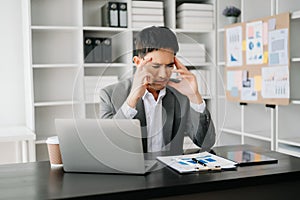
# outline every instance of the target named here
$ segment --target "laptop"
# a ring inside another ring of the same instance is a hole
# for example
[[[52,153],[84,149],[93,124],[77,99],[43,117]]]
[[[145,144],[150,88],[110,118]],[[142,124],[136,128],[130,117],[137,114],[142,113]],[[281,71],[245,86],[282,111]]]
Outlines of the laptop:
[[[63,167],[65,172],[77,172],[100,173],[145,174],[154,166],[157,161],[153,161],[145,160],[144,157],[142,145],[140,122],[136,119],[56,119],[55,123],[60,145],[60,150],[62,155]]]

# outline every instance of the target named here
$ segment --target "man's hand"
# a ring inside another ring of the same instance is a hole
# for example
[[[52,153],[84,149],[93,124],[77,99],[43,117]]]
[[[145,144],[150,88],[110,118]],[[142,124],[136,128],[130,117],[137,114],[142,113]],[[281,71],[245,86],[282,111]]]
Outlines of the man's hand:
[[[188,70],[175,56],[174,62],[177,69],[177,70],[173,71],[179,73],[182,80],[178,83],[176,83],[169,81],[168,84],[176,89],[181,93],[187,96],[192,103],[200,104],[204,101],[202,101],[202,97],[199,92],[198,89],[197,79],[196,79],[195,75]]]
[[[147,73],[145,69],[144,71],[144,66],[148,63],[152,61],[152,58],[150,57],[146,57],[141,60],[138,64],[135,60],[136,65],[137,64],[136,71],[134,75],[131,91],[127,99],[127,103],[130,107],[135,108],[138,101],[144,94],[149,84],[151,74]],[[140,59],[136,57],[135,59]]]

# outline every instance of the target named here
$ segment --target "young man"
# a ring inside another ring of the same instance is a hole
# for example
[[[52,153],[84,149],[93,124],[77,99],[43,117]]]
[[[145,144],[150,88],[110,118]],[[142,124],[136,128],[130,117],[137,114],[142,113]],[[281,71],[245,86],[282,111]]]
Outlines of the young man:
[[[143,147],[144,152],[164,152],[171,155],[182,154],[183,140],[185,134],[189,135],[195,144],[208,151],[215,144],[215,129],[208,110],[206,108],[205,103],[198,90],[196,77],[175,57],[179,49],[177,39],[174,33],[166,27],[153,27],[142,29],[136,39],[136,47],[137,55],[133,59],[137,67],[133,79],[129,79],[107,87],[100,91],[100,118],[110,118],[139,119],[141,123]],[[178,83],[170,81],[172,72],[180,73],[179,78],[182,80]],[[174,71],[174,65],[178,68]]]

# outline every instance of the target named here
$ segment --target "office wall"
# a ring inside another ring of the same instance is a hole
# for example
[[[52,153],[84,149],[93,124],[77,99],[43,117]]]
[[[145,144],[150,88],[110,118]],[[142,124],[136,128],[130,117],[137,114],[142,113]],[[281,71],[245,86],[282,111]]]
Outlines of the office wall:
[[[22,25],[21,0],[1,0],[0,5],[0,128],[4,126],[25,125],[25,114],[24,91],[24,80],[23,57]],[[14,162],[15,158],[14,145],[11,143],[0,143],[0,163]]]
[[[0,11],[0,26],[1,30],[0,39],[0,92],[0,126],[19,125],[25,125],[25,114],[24,91],[24,80],[23,57],[22,24],[21,0],[1,0]]]

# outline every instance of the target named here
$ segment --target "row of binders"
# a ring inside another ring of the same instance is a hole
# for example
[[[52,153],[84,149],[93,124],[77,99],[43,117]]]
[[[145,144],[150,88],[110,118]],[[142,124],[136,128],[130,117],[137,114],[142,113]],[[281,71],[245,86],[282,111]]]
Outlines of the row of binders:
[[[209,4],[197,3],[183,3],[177,7],[176,23],[177,27],[182,29],[205,30],[213,30],[213,22],[214,16],[213,9],[213,5]],[[132,28],[142,28],[155,25],[156,26],[164,26],[164,9],[162,1],[132,1]],[[120,27],[124,28],[128,27],[128,20],[127,18],[128,14],[127,3],[121,2],[108,2],[101,7],[102,16],[102,25],[109,27]]]
[[[164,19],[163,6],[163,2],[159,1],[132,1],[132,27],[135,28],[142,28],[155,25],[156,26],[164,26]]]
[[[112,62],[112,42],[111,38],[85,37],[84,40],[84,59],[85,63],[108,63]]]
[[[100,94],[100,90],[105,87],[107,86],[118,82],[118,76],[85,76],[84,79],[85,98],[85,101],[90,102],[95,102],[95,103],[99,102]]]
[[[120,27],[125,28],[128,26],[127,17],[127,3],[121,2],[108,2],[103,6],[102,7],[102,22],[103,26],[112,27]]]
[[[176,18],[177,16],[176,24],[177,22],[177,28],[185,29],[200,30],[212,30],[213,28],[213,5],[209,4],[189,3],[184,3],[177,7],[177,13]]]

